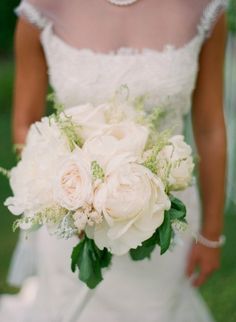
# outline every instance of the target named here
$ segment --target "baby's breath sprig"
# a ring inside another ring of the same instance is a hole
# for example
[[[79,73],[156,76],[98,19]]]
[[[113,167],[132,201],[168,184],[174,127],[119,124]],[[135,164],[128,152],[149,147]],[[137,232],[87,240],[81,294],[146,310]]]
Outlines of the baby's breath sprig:
[[[69,145],[71,151],[73,151],[76,146],[82,147],[83,144],[82,139],[79,135],[78,132],[78,127],[72,120],[72,118],[66,115],[65,114],[65,119],[59,119],[58,122],[60,128],[63,133],[66,137],[68,141]]]
[[[133,104],[136,111],[142,114],[143,111],[144,113],[144,108],[145,102],[148,96],[146,93],[145,95],[141,95],[136,97],[134,100]]]
[[[166,110],[165,112],[164,108],[158,107],[154,107],[151,113],[147,115],[146,120],[148,128],[149,127],[151,131],[156,130],[159,128],[161,119],[166,115]]]
[[[72,117],[69,116],[65,114],[64,110],[65,108],[63,104],[59,102],[55,94],[56,93],[52,93],[47,96],[48,101],[52,102],[55,113],[51,115],[51,119],[54,119],[57,124],[62,132],[66,137],[67,138],[70,150],[73,151],[76,146],[77,146],[81,147],[83,143],[81,138],[78,133],[78,130],[79,126],[73,122]],[[50,117],[49,120],[50,122]]]
[[[68,239],[72,237],[73,235],[77,234],[77,229],[74,224],[73,214],[75,214],[71,211],[70,211],[63,217],[58,226],[55,232],[55,235],[59,238]]]
[[[169,139],[171,136],[171,130],[168,129],[161,132],[153,131],[151,131],[150,135],[149,135],[147,144],[146,145],[146,149],[150,149],[149,148],[156,150],[156,154],[157,153],[167,145],[169,145]]]
[[[28,226],[29,228],[30,229],[41,226],[45,224],[52,224],[50,225],[58,224],[62,221],[63,217],[65,217],[68,211],[65,209],[57,205],[54,206],[45,208],[41,211],[36,213],[32,216],[31,217],[25,216],[23,215],[21,218],[14,221],[13,226],[13,231],[23,226]]]
[[[169,174],[169,169],[170,165],[166,162],[165,161],[161,162],[158,158],[159,153],[165,146],[170,144],[168,140],[169,140],[170,135],[169,131],[162,131],[157,138],[156,144],[150,149],[150,153],[146,159],[143,163],[143,165],[149,169],[149,170],[155,174],[160,176],[164,182],[165,181],[166,181]]]
[[[171,219],[171,224],[174,230],[178,231],[179,232],[184,232],[188,229],[188,225],[186,221],[183,219],[184,220],[174,219],[172,221]]]
[[[95,180],[99,179],[100,180],[104,180],[105,175],[104,171],[100,165],[99,165],[97,161],[93,160],[95,161],[92,161],[91,165],[92,175],[94,179]]]
[[[152,173],[157,174],[157,163],[156,156],[154,152],[154,150],[149,157],[143,162],[143,165],[151,171]]]
[[[122,103],[128,103],[129,101],[129,88],[126,84],[123,84],[115,91],[114,95],[110,98],[109,102],[111,106],[112,106],[116,109]]]
[[[115,102],[120,103],[118,102],[123,101],[128,102],[129,100],[130,93],[129,88],[127,84],[122,84],[115,92],[114,96],[112,98],[113,102]]]
[[[47,95],[47,99],[48,101],[53,103],[53,109],[55,110],[55,114],[57,115],[61,115],[59,114],[62,113],[64,109],[64,105],[61,103],[59,101],[55,93],[51,93]]]

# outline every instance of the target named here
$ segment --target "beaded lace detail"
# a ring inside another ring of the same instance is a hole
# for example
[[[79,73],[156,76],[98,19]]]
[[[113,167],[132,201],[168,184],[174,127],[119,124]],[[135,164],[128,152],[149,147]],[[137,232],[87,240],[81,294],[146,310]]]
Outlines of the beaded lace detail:
[[[206,37],[209,37],[219,14],[228,6],[228,1],[226,0],[214,0],[207,6],[203,13],[200,23],[198,27],[198,32],[201,33],[205,34]]]
[[[20,16],[26,17],[28,21],[35,25],[39,28],[42,29],[49,23],[48,19],[41,14],[39,10],[37,10],[34,6],[29,3],[25,1],[24,1],[15,9],[15,13]]]

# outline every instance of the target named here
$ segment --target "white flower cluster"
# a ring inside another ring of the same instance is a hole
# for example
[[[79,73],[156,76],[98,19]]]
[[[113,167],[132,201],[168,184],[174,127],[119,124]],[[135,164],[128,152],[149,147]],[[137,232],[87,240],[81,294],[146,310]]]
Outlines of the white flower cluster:
[[[21,225],[24,229],[24,220],[35,223],[38,214],[42,212],[47,218],[47,209],[58,207],[63,209],[62,213],[66,216],[71,215],[72,220],[63,221],[71,225],[71,231],[85,232],[89,238],[92,238],[100,249],[107,248],[114,254],[121,255],[127,253],[131,248],[135,248],[152,236],[155,231],[163,222],[165,211],[169,209],[171,205],[168,193],[173,190],[185,189],[191,182],[193,166],[191,149],[184,141],[182,136],[167,137],[163,139],[160,134],[160,140],[146,152],[147,144],[151,129],[144,125],[137,122],[137,112],[133,106],[129,104],[125,106],[111,103],[95,106],[89,104],[73,107],[54,117],[45,118],[31,126],[21,160],[11,171],[10,180],[13,196],[8,198],[5,203],[13,214],[18,215],[22,214]],[[51,224],[59,225],[63,219],[62,215]],[[47,223],[50,227],[50,218]],[[73,129],[68,128],[73,124]]]

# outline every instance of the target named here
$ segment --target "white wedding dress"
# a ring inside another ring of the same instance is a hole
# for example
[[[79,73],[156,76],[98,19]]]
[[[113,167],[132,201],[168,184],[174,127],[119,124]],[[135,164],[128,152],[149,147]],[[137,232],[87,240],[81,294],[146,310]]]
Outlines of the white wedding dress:
[[[37,276],[32,283],[23,286],[23,293],[17,296],[3,296],[0,302],[0,322],[168,322],[211,322],[212,318],[197,291],[191,287],[191,283],[185,276],[186,259],[192,240],[191,235],[186,235],[182,245],[177,245],[173,250],[160,257],[158,248],[149,260],[134,262],[127,256],[115,257],[111,269],[105,272],[103,282],[94,290],[90,290],[78,280],[77,276],[70,271],[70,255],[72,248],[76,243],[76,239],[60,240],[50,236],[46,230],[42,229],[36,234],[34,250],[37,260]],[[161,50],[146,48],[137,50],[129,47],[123,47],[108,53],[71,45],[55,32],[53,16],[43,14],[37,7],[24,0],[17,11],[41,29],[41,40],[46,56],[50,81],[60,100],[68,107],[87,102],[99,103],[108,100],[123,83],[128,85],[131,97],[148,93],[148,101],[147,108],[155,104],[166,108],[169,112],[164,125],[168,127],[174,127],[176,133],[183,133],[184,117],[191,109],[191,96],[194,89],[198,70],[199,54],[204,41],[210,34],[213,24],[227,2],[218,0],[208,1],[204,0],[205,7],[200,16],[194,20],[196,34],[182,46],[165,44]],[[200,216],[200,205],[195,185],[177,195],[187,204],[188,220],[193,231],[198,231]],[[15,262],[15,274],[22,274],[18,270]],[[185,2],[185,6],[191,6],[191,3]],[[18,263],[23,255],[18,255]],[[188,18],[187,11],[184,18]]]

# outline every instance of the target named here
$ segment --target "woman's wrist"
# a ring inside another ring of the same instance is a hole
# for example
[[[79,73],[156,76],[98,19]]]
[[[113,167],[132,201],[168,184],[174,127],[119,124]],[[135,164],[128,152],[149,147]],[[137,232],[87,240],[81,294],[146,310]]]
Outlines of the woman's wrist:
[[[205,214],[204,212],[202,226],[200,232],[205,238],[212,240],[218,240],[221,235],[222,235],[223,231],[223,211],[221,215],[221,213],[215,213],[213,216],[212,212],[210,213],[206,212]]]
[[[225,243],[226,239],[224,235],[220,235],[218,239],[216,240],[212,240],[205,237],[201,234],[200,233],[197,235],[196,242],[206,247],[211,248],[218,248],[222,247]]]
[[[223,229],[219,228],[215,229],[208,229],[203,227],[200,232],[201,235],[206,238],[210,240],[215,241],[219,240],[220,236],[222,235]]]

